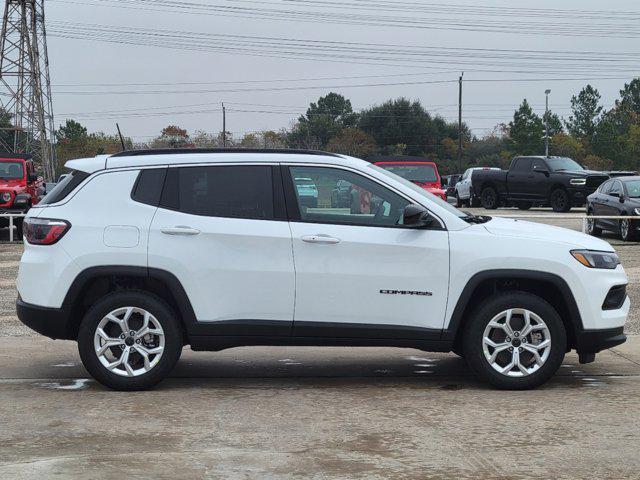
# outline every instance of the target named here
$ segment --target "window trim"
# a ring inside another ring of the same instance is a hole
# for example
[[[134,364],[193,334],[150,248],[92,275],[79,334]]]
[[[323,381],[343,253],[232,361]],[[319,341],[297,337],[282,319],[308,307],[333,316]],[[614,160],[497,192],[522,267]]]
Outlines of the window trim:
[[[339,165],[314,163],[296,163],[284,162],[281,164],[283,180],[286,206],[289,222],[316,224],[365,227],[368,228],[386,228],[408,230],[426,230],[447,231],[446,226],[442,219],[435,214],[426,206],[386,183],[359,170]],[[293,167],[307,167],[328,168],[342,170],[361,176],[371,181],[403,198],[411,204],[418,204],[426,208],[430,215],[441,225],[427,228],[418,228],[402,225],[369,225],[353,222],[334,222],[307,220],[301,218],[300,211],[294,188],[294,183],[290,168]]]
[[[280,177],[280,182],[282,182],[281,174],[278,173],[279,164],[271,162],[220,162],[218,163],[207,163],[179,164],[169,165],[166,173],[158,207],[160,209],[176,212],[185,215],[192,215],[214,219],[218,218],[242,220],[265,221],[288,221],[284,208],[286,201],[284,198],[284,193],[277,177]],[[208,168],[210,167],[265,167],[270,168],[272,196],[273,216],[269,218],[257,217],[245,217],[216,215],[212,215],[183,211],[178,208],[173,208],[162,204],[167,182],[170,177],[172,169],[189,168]]]

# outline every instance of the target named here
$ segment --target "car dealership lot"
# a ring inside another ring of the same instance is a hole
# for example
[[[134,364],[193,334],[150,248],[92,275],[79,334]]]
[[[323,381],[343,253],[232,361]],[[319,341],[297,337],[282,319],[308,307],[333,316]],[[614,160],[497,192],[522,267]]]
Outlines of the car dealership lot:
[[[16,478],[43,475],[76,475],[81,478],[114,478],[124,473],[168,478],[208,476],[212,478],[339,478],[625,478],[636,478],[640,463],[635,451],[640,438],[640,337],[633,336],[628,343],[599,355],[595,364],[579,365],[575,353],[567,356],[559,374],[549,384],[531,392],[502,392],[489,389],[470,374],[462,360],[452,354],[435,354],[406,349],[370,348],[239,348],[216,353],[185,352],[171,379],[149,392],[125,393],[108,391],[89,378],[79,361],[75,343],[46,340],[21,326],[15,317],[15,279],[22,246],[0,244],[0,441],[0,478]],[[634,306],[640,305],[640,243],[625,244],[609,235],[630,278],[629,292]],[[472,213],[495,215],[548,215],[542,222],[580,230],[582,210],[571,213],[576,219],[561,220],[547,209],[486,211],[471,208]],[[640,334],[638,307],[633,307],[627,331]]]

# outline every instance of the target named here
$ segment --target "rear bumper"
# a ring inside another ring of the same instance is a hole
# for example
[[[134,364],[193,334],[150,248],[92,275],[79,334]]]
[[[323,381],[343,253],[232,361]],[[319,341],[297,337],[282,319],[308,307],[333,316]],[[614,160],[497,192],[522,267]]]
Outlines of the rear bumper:
[[[624,343],[627,338],[624,332],[624,327],[619,327],[615,328],[598,330],[583,330],[577,334],[576,343],[576,351],[580,354],[594,354],[606,349],[614,347]]]
[[[68,310],[64,308],[50,308],[38,306],[26,303],[19,298],[16,303],[17,316],[21,322],[33,330],[52,339],[71,339],[70,335],[71,331],[70,326],[70,315]]]

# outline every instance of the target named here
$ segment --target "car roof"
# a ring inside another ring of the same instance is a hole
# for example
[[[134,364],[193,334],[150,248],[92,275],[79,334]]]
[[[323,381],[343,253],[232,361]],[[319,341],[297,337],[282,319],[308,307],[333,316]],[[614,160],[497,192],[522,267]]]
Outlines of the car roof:
[[[90,158],[77,159],[66,162],[65,166],[70,169],[92,173],[100,170],[117,168],[158,166],[188,164],[211,163],[270,163],[279,162],[328,164],[357,167],[370,166],[369,162],[351,157],[327,152],[300,150],[266,150],[244,149],[184,149],[166,150],[150,150],[123,152],[113,155],[102,155]]]

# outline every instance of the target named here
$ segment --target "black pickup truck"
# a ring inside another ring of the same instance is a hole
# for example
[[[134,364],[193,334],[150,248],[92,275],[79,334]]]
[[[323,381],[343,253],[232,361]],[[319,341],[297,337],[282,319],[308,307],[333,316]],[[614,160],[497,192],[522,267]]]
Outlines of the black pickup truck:
[[[479,195],[482,206],[487,209],[494,209],[500,206],[516,206],[524,211],[534,206],[551,206],[555,212],[567,212],[574,206],[581,206],[585,204],[587,196],[594,192],[610,175],[604,172],[590,171],[586,170],[572,159],[564,157],[522,156],[513,159],[508,171],[500,170],[480,170],[474,172],[473,181],[474,194]]]

